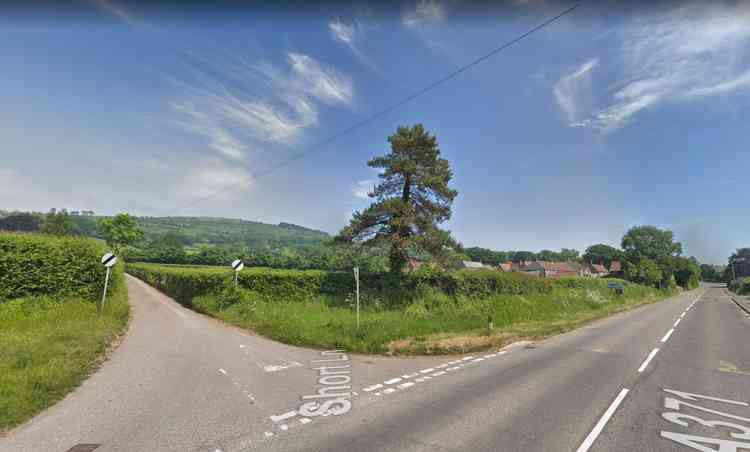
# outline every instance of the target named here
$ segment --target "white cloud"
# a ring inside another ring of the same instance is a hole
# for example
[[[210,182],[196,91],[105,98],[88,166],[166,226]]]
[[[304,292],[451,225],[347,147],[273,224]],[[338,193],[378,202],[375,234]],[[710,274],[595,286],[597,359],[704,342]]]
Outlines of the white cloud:
[[[359,21],[355,21],[352,25],[348,25],[337,19],[329,22],[328,27],[333,39],[346,45],[361,62],[372,69],[380,75],[382,75],[382,70],[367,56],[361,50],[357,43],[362,40],[364,35],[364,30],[362,25]]]
[[[130,25],[137,25],[137,20],[133,14],[122,6],[111,0],[89,0],[92,4],[101,10],[118,18]]]
[[[414,9],[404,10],[401,17],[403,25],[410,27],[427,23],[443,22],[446,14],[444,4],[436,0],[421,0],[416,4]]]
[[[571,126],[591,127],[607,131],[615,130],[630,122],[640,112],[650,107],[670,102],[680,102],[724,93],[741,91],[750,88],[750,70],[740,64],[750,41],[750,5],[746,3],[733,6],[710,3],[687,3],[665,13],[639,17],[613,35],[623,39],[615,64],[622,73],[619,84],[621,88],[615,90],[605,105],[591,112],[583,119],[571,121]]]
[[[370,199],[369,193],[374,189],[375,181],[371,179],[365,179],[357,182],[352,188],[352,193],[356,198],[363,199]]]
[[[582,96],[590,96],[591,82],[590,77],[590,73],[597,64],[598,60],[594,58],[585,62],[572,73],[561,78],[553,87],[553,92],[558,103],[570,122],[575,122],[580,112],[581,108],[580,104]]]
[[[246,169],[236,166],[230,166],[219,160],[208,160],[198,162],[190,171],[186,171],[185,175],[177,186],[177,195],[189,198],[199,198],[209,196],[216,199],[228,199],[251,188],[254,184],[253,178]]]
[[[171,80],[182,92],[184,99],[178,102],[172,102],[171,106],[182,118],[177,122],[188,130],[208,138],[209,147],[224,157],[236,160],[247,160],[247,150],[256,147],[252,145],[270,143],[288,146],[297,142],[304,130],[318,123],[319,113],[318,102],[334,105],[352,105],[354,96],[353,84],[349,78],[309,56],[299,53],[287,53],[285,60],[286,65],[279,66],[266,62],[251,63],[239,58],[229,58],[219,61],[200,61],[200,65],[189,66],[186,73],[190,80]]]

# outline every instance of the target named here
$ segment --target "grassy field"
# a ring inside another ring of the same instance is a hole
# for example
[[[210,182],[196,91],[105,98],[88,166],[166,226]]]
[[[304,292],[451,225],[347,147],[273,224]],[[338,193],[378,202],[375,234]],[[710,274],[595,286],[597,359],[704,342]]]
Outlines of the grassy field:
[[[399,354],[434,354],[461,353],[501,346],[520,339],[537,339],[571,330],[589,321],[665,298],[667,293],[639,286],[630,285],[625,296],[618,296],[600,291],[581,289],[555,289],[550,293],[526,295],[498,295],[482,300],[462,300],[458,302],[436,291],[427,291],[419,296],[415,302],[403,309],[374,309],[368,306],[360,312],[360,328],[356,327],[356,315],[353,308],[338,306],[339,302],[323,296],[305,302],[272,300],[247,290],[230,291],[217,295],[206,295],[195,298],[192,305],[195,309],[236,325],[250,329],[268,337],[290,344],[323,348],[338,348],[362,353]],[[488,334],[487,325],[488,315],[493,319],[494,328]]]

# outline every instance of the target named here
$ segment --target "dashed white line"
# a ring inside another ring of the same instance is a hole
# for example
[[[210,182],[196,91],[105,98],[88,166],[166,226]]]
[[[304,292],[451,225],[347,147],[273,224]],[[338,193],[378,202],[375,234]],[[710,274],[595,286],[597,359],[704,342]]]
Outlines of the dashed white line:
[[[289,428],[290,427],[286,424],[281,424],[280,427],[281,430],[284,431],[288,430]]]
[[[677,325],[682,321],[680,320],[682,319],[678,318],[673,325],[673,327],[677,327]]]
[[[455,367],[451,367],[447,369],[445,370],[447,371],[453,371],[457,370],[461,368],[461,366],[453,366]]]
[[[683,312],[680,316],[680,318],[683,318],[685,316],[685,312]]]
[[[630,389],[623,388],[618,395],[605,412],[577,450],[577,452],[586,452],[593,444],[605,426],[625,397],[628,393]]]
[[[366,392],[370,392],[379,389],[383,387],[383,384],[377,384],[370,386],[363,389]]]
[[[227,375],[227,373],[223,368],[219,368],[218,371],[224,375]]]
[[[419,372],[423,374],[427,374],[428,373],[433,372],[436,370],[433,368],[428,368],[426,369],[420,370]]]
[[[446,374],[446,372],[444,371],[438,371],[440,372],[436,372],[432,374],[432,377],[435,377],[440,376]]]
[[[662,343],[666,342],[672,334],[674,332],[674,328],[672,328],[665,334],[661,340]]]
[[[390,394],[397,391],[395,390],[397,389],[392,388],[387,388],[382,392],[386,394]]]
[[[298,421],[303,424],[307,424],[313,421],[309,418],[302,418]]]
[[[655,355],[659,352],[659,348],[654,348],[643,362],[639,368],[638,367],[638,372],[643,372],[646,368]]]
[[[473,356],[470,356],[462,358],[462,361],[465,361],[470,360],[476,358]]]
[[[401,379],[403,378],[398,378],[389,379],[391,380],[387,380],[383,383],[388,384],[394,384],[398,383],[403,380]]]
[[[398,386],[399,388],[404,389],[415,385],[417,383],[411,382],[406,382],[399,385]]]

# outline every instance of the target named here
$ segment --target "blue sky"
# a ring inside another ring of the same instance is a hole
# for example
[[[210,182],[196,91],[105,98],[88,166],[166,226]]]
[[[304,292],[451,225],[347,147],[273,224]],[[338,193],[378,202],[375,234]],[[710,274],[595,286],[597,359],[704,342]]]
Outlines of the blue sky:
[[[125,211],[139,215],[203,215],[236,217],[275,223],[283,220],[336,233],[354,212],[369,203],[364,195],[378,175],[365,165],[369,158],[387,152],[386,137],[400,125],[422,123],[436,135],[455,172],[454,187],[459,190],[449,228],[462,243],[497,249],[579,249],[600,242],[616,245],[629,226],[646,223],[673,229],[687,252],[706,262],[722,263],[734,248],[750,245],[748,204],[750,79],[750,4],[717,2],[616,6],[587,2],[567,16],[414,101],[296,161],[269,172],[275,165],[399,100],[569,7],[566,3],[518,1],[495,7],[456,1],[425,0],[377,5],[332,3],[305,10],[153,7],[109,0],[96,0],[63,10],[14,8],[0,18],[0,55],[4,64],[0,85],[0,209],[90,209],[103,214]],[[202,199],[231,185],[230,190]]]

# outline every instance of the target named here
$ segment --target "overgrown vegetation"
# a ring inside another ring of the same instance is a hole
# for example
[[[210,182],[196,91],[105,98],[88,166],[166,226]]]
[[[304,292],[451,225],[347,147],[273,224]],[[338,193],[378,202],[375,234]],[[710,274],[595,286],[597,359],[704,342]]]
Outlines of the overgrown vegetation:
[[[729,290],[730,290],[740,295],[750,295],[750,277],[745,277],[743,278],[735,279],[729,282],[728,286]]]
[[[240,288],[235,290],[231,284],[232,273],[226,269],[162,266],[147,264],[128,265],[127,271],[153,285],[180,302],[197,310],[290,344],[327,348],[331,347],[369,353],[442,353],[461,352],[501,345],[520,338],[537,338],[574,328],[584,322],[664,297],[671,293],[617,280],[626,285],[625,295],[617,295],[606,286],[612,280],[587,278],[547,279],[515,273],[503,273],[491,270],[446,272],[428,271],[405,274],[397,285],[388,274],[362,275],[361,326],[356,328],[352,276],[347,273],[312,271],[291,271],[257,268],[247,269],[240,273]],[[495,327],[490,335],[486,333],[487,316],[492,317]]]
[[[0,352],[0,432],[12,428],[59,400],[76,387],[96,367],[108,345],[123,329],[127,322],[129,311],[122,263],[115,266],[110,283],[107,306],[99,313],[98,302],[103,287],[104,269],[98,261],[105,250],[102,245],[90,239],[57,237],[41,235],[0,234]]]

